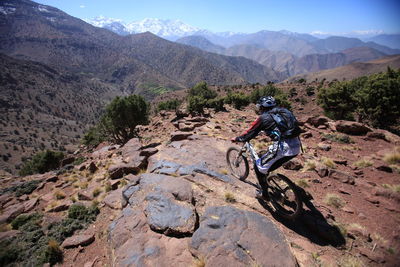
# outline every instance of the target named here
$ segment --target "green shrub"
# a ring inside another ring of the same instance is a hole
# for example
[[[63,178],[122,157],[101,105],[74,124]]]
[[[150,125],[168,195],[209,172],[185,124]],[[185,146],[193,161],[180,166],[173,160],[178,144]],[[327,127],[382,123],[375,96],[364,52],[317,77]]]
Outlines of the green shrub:
[[[207,100],[206,105],[206,107],[211,108],[212,108],[216,111],[225,111],[224,105],[225,99],[226,98],[221,97],[217,97],[217,98]]]
[[[72,204],[68,211],[68,217],[59,222],[52,223],[45,228],[42,225],[42,215],[37,213],[20,215],[10,223],[14,229],[18,229],[21,233],[12,239],[0,241],[0,261],[1,265],[11,264],[13,266],[43,266],[44,263],[50,263],[50,266],[62,261],[63,256],[59,244],[68,237],[72,236],[75,231],[84,228],[90,223],[94,221],[99,211],[97,207],[86,207],[81,204]]]
[[[42,180],[32,180],[34,181],[29,181],[24,183],[16,188],[15,190],[15,194],[17,197],[21,196],[25,194],[31,194],[38,186],[41,181]]]
[[[311,96],[315,94],[315,90],[314,87],[310,86],[309,85],[306,89],[306,94],[309,96]]]
[[[157,111],[166,110],[177,110],[177,109],[181,104],[183,102],[177,99],[171,99],[173,100],[169,100],[158,103],[157,107]]]
[[[26,224],[32,223],[37,224],[39,223],[43,216],[41,214],[35,213],[31,213],[33,214],[24,214],[20,215],[11,222],[11,224],[12,228],[17,230],[22,226]]]
[[[59,168],[60,162],[64,157],[64,154],[61,152],[57,152],[49,150],[48,150],[37,153],[33,156],[32,160],[28,161],[29,162],[24,163],[20,171],[20,175],[24,176],[27,175],[31,175],[37,173],[43,173]]]
[[[54,240],[49,240],[47,247],[45,248],[39,256],[39,262],[44,263],[50,263],[50,266],[52,266],[59,262],[62,262],[63,258],[63,253],[60,247],[58,242]]]
[[[288,100],[287,94],[286,94],[278,88],[276,87],[272,84],[268,84],[267,86],[254,90],[250,95],[250,101],[254,103],[258,103],[256,102],[263,96],[273,96],[276,100],[278,106],[284,107],[289,109],[291,108],[291,104]]]
[[[86,161],[85,157],[80,157],[76,158],[72,164],[73,164],[74,166],[79,165]]]
[[[199,96],[189,96],[188,99],[188,112],[192,114],[202,114],[204,111],[205,106],[206,108],[206,103],[207,101],[203,98]]]
[[[328,134],[323,134],[323,137],[327,139],[335,142],[348,144],[353,143],[353,142],[349,136],[345,134],[334,133],[330,133]]]
[[[98,207],[88,207],[88,208],[82,204],[75,204],[71,205],[68,211],[68,218],[79,220],[86,223],[94,221],[99,211]]]
[[[106,138],[104,130],[102,130],[100,125],[99,125],[92,127],[87,131],[82,139],[81,143],[89,147],[95,147],[106,140]]]
[[[359,87],[354,97],[357,99],[357,113],[359,116],[361,121],[369,122],[374,127],[384,128],[400,133],[400,69],[397,71],[388,68],[387,72],[375,74],[368,77],[363,86]]]
[[[204,99],[208,100],[217,97],[217,93],[209,88],[206,82],[202,81],[197,84],[189,90],[188,95],[189,97],[198,96]]]
[[[332,86],[321,88],[317,97],[318,102],[325,112],[327,116],[336,120],[343,119],[350,120],[354,119],[352,112],[355,110],[355,101],[354,96],[355,88],[350,82],[346,81],[344,82],[336,82],[331,85]]]
[[[107,105],[105,113],[100,120],[101,128],[105,133],[108,138],[117,143],[124,144],[130,139],[139,136],[136,127],[138,125],[143,125],[148,123],[149,111],[149,105],[142,96],[136,95],[131,95],[124,97],[117,97],[112,100],[110,104]]]
[[[400,133],[400,69],[396,71],[389,68],[386,72],[371,75],[367,77],[358,78],[351,81],[335,82],[331,83],[327,88],[320,88],[318,95],[318,102],[325,111],[326,115],[334,119],[343,119],[352,120],[356,115],[358,120],[369,124],[375,127],[383,128],[391,131],[395,133]]]
[[[249,96],[244,94],[245,93],[229,93],[225,100],[225,103],[233,105],[235,109],[240,109],[250,104],[250,98]]]
[[[189,112],[193,114],[201,114],[204,112],[204,108],[207,107],[215,108],[218,111],[223,110],[223,99],[219,98],[215,99],[217,97],[217,93],[209,88],[208,89],[207,83],[203,81],[197,84],[189,90],[188,95],[188,105],[187,107]]]

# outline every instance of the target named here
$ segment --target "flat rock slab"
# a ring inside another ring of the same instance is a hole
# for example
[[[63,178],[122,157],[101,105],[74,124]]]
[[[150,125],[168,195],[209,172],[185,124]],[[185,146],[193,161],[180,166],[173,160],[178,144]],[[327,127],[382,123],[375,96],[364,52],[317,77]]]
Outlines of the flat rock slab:
[[[284,236],[269,219],[256,213],[242,210],[227,206],[220,207],[209,207],[200,220],[200,227],[193,235],[190,244],[190,248],[192,253],[199,258],[205,258],[208,266],[297,266],[296,261],[292,254]]]
[[[175,238],[154,232],[149,228],[146,217],[139,207],[132,208],[128,205],[122,212],[121,216],[114,221],[109,227],[110,233],[110,242],[115,255],[114,266],[155,266],[159,267],[182,266],[192,266],[193,262],[193,258],[187,246],[189,238]]]
[[[64,240],[64,241],[61,246],[64,248],[72,248],[80,246],[86,246],[92,243],[95,239],[95,238],[94,234],[90,234],[88,235],[75,235]]]
[[[147,205],[145,211],[150,228],[158,232],[161,232],[167,235],[178,235],[180,236],[193,233],[194,231],[196,220],[196,214],[193,206],[187,203],[174,201],[174,200],[163,194],[153,193],[146,196]]]
[[[109,193],[103,200],[104,204],[113,209],[122,209],[122,188],[119,189]]]

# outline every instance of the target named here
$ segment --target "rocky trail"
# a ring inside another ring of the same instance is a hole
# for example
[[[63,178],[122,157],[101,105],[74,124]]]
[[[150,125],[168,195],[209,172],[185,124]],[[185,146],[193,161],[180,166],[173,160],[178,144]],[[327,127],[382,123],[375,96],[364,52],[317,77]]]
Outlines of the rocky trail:
[[[96,220],[63,241],[61,247],[64,255],[63,266],[328,266],[396,266],[400,261],[400,175],[398,162],[391,162],[390,157],[399,153],[400,138],[385,131],[372,129],[354,122],[332,121],[322,116],[313,117],[299,111],[297,115],[305,132],[301,135],[305,152],[277,171],[289,177],[311,197],[306,201],[304,215],[295,221],[287,221],[276,215],[268,204],[256,199],[256,180],[252,172],[245,183],[230,176],[225,157],[226,149],[233,145],[229,140],[244,130],[255,117],[254,113],[227,109],[228,112],[211,113],[206,117],[177,116],[173,112],[163,112],[152,120],[150,125],[141,128],[142,140],[132,139],[122,147],[104,145],[91,152],[81,152],[73,157],[85,156],[85,162],[76,166],[64,162],[64,167],[59,171],[17,179],[10,177],[1,178],[0,215],[1,230],[0,241],[11,240],[25,233],[12,229],[9,223],[19,215],[37,212],[43,213],[42,227],[63,220],[71,206],[82,202],[85,206],[97,205],[100,211]],[[261,150],[267,146],[268,139],[262,135],[253,142],[256,149]]]

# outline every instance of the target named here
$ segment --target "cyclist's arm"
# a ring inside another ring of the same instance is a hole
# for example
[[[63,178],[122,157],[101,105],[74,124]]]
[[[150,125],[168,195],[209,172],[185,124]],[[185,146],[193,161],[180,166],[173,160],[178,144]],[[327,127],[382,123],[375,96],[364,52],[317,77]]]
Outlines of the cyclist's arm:
[[[259,132],[263,129],[263,123],[260,115],[253,123],[252,123],[249,129],[245,131],[242,135],[235,138],[235,141],[241,142],[245,142],[250,140],[257,136]]]

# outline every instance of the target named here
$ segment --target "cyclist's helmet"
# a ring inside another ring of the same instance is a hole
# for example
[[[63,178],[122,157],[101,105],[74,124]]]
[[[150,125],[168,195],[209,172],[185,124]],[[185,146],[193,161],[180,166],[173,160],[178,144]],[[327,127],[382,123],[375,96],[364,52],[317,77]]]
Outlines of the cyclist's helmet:
[[[274,97],[270,96],[263,96],[258,100],[257,107],[259,108],[263,107],[264,108],[272,108],[276,106],[276,102]]]

